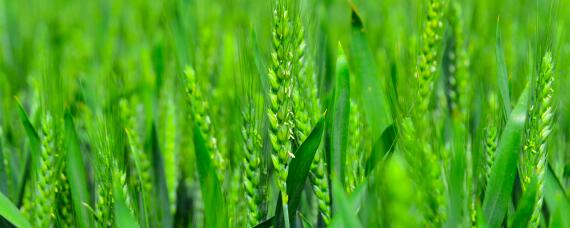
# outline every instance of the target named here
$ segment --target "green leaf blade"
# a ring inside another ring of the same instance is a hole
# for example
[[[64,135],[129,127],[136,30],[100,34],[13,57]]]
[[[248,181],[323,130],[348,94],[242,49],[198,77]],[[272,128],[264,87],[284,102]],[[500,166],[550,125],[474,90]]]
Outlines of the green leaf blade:
[[[0,216],[1,216],[10,222],[17,227],[24,228],[30,228],[32,227],[28,220],[23,216],[15,205],[2,193],[0,193]]]
[[[73,205],[75,212],[75,219],[80,227],[94,227],[94,222],[92,214],[84,204],[92,205],[90,201],[90,194],[87,187],[88,183],[86,171],[81,152],[80,144],[72,117],[70,113],[65,113],[65,143],[67,150],[67,161],[66,170],[69,181]]]
[[[205,225],[212,227],[228,227],[228,217],[220,184],[208,151],[205,140],[201,134],[198,126],[196,126],[194,130],[195,153],[201,191],[204,202],[205,212]]]
[[[307,138],[295,153],[295,158],[292,159],[289,165],[289,172],[287,180],[287,192],[289,196],[288,211],[289,215],[295,215],[301,201],[301,197],[304,186],[309,174],[311,164],[322,140],[323,133],[325,126],[325,117],[321,117]],[[276,206],[274,221],[275,227],[283,227],[283,213],[281,205],[281,198],[280,196]]]
[[[528,104],[529,86],[527,86],[520,97],[517,105],[509,117],[507,124],[501,136],[499,145],[497,149],[495,161],[491,170],[491,175],[488,186],[485,193],[485,198],[483,202],[483,208],[484,214],[490,227],[499,227],[504,219],[513,188],[518,160],[518,156],[521,148],[521,143],[523,131],[526,119],[526,113]]]

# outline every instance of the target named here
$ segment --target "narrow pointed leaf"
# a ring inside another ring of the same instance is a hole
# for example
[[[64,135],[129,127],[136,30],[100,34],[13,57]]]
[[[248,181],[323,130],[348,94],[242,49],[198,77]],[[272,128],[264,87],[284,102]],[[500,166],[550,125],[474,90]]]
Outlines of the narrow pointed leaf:
[[[2,193],[0,193],[0,216],[1,216],[17,227],[26,228],[30,228],[32,227],[28,220],[23,216],[15,205]]]
[[[537,196],[537,185],[536,178],[532,178],[534,179],[523,194],[515,213],[510,223],[509,227],[527,227],[531,218],[534,208],[535,201]]]
[[[301,194],[304,188],[305,183],[309,174],[311,164],[320,145],[324,129],[324,117],[321,117],[307,138],[295,153],[295,158],[291,159],[288,170],[289,170],[287,181],[287,192],[289,196],[288,211],[290,215],[295,215],[301,200]],[[281,198],[280,196],[276,206],[275,219],[275,227],[283,227],[283,219],[281,203]]]
[[[501,99],[503,106],[503,111],[505,117],[509,116],[511,111],[511,105],[508,80],[508,75],[503,45],[502,42],[499,23],[497,23],[496,34],[496,58],[498,66],[498,74],[497,76]]]
[[[140,227],[137,222],[133,215],[130,212],[125,202],[125,197],[122,190],[120,185],[115,184],[114,186],[115,202],[114,209],[116,224],[117,227],[132,228],[136,228]]]
[[[94,222],[92,214],[84,204],[92,205],[90,201],[90,194],[88,188],[88,184],[86,170],[84,165],[79,141],[75,128],[72,117],[70,113],[65,113],[65,143],[67,150],[67,164],[66,166],[67,176],[69,180],[70,188],[72,197],[73,207],[75,211],[75,219],[80,227],[94,227]]]
[[[194,133],[195,153],[201,191],[205,209],[204,213],[205,222],[205,226],[210,227],[228,227],[228,218],[220,183],[217,177],[215,167],[214,167],[210,157],[210,153],[206,147],[206,143],[197,126],[195,126]]]
[[[528,93],[529,87],[527,86],[520,97],[517,105],[514,110],[510,115],[506,126],[501,136],[499,144],[496,153],[495,161],[491,169],[491,174],[488,186],[485,193],[485,198],[483,202],[483,211],[486,219],[490,227],[499,227],[503,221],[508,208],[515,178],[519,152],[520,153],[522,136],[526,118],[526,114],[528,103]]]
[[[344,181],[344,166],[346,157],[346,153],[348,145],[348,126],[350,107],[350,91],[349,76],[350,76],[346,59],[342,53],[342,49],[339,49],[340,54],[337,60],[337,64],[336,83],[334,91],[332,114],[328,124],[331,128],[331,149],[329,152],[329,158],[331,169],[331,174],[339,175]]]
[[[18,199],[16,204],[21,206],[23,198],[26,184],[28,183],[31,178],[31,175],[39,164],[39,160],[40,152],[41,148],[39,135],[35,128],[32,124],[27,115],[22,105],[18,99],[16,99],[18,104],[19,109],[19,113],[20,119],[23,125],[30,144],[31,153],[26,154],[26,161],[23,172],[20,182],[18,193]]]
[[[377,139],[393,122],[391,114],[391,109],[387,101],[387,96],[382,88],[379,78],[379,74],[374,60],[374,56],[368,43],[362,20],[353,5],[352,11],[351,38],[351,45],[344,45],[347,50],[348,63],[349,63],[351,72],[355,79],[356,84],[355,88],[359,94],[355,94],[362,99],[363,104],[362,106],[368,124],[371,128],[371,133],[372,139]]]
[[[340,182],[336,177],[333,177],[333,188],[332,188],[335,201],[334,200],[335,215],[331,222],[330,227],[347,227],[356,228],[363,227],[357,216],[356,211],[352,206],[347,196],[346,195]]]
[[[370,174],[379,163],[383,160],[390,157],[395,148],[395,144],[397,139],[396,136],[396,129],[392,123],[388,128],[385,129],[381,136],[374,144],[372,152],[366,161],[366,166],[365,173],[366,175]]]

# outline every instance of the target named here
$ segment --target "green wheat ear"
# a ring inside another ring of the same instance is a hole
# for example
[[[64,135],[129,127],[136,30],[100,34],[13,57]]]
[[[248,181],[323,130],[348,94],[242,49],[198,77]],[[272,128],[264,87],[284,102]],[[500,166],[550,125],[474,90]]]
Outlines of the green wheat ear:
[[[286,1],[277,1],[273,14],[272,40],[273,48],[271,54],[271,63],[268,71],[269,87],[269,106],[267,113],[270,125],[270,132],[269,136],[272,147],[271,161],[277,173],[277,186],[281,192],[285,222],[287,228],[289,225],[289,218],[287,206],[288,200],[286,182],[288,174],[288,168],[289,160],[292,155],[291,142],[293,126],[291,98],[293,85],[292,84],[294,74],[298,73],[300,60],[302,51],[298,49],[299,40],[302,36],[300,38],[294,35],[299,34],[299,27],[294,24]]]
[[[424,213],[426,225],[432,225],[439,226],[446,220],[445,207],[444,183],[443,183],[438,156],[434,147],[432,135],[428,129],[432,129],[431,124],[431,113],[429,108],[433,87],[438,65],[438,54],[442,39],[443,31],[443,24],[442,20],[443,16],[444,8],[443,2],[439,0],[430,0],[428,4],[427,20],[422,35],[422,43],[416,75],[419,82],[419,88],[416,100],[416,109],[412,114],[411,119],[406,117],[401,124],[402,132],[402,143],[404,150],[404,156],[410,167],[411,176],[420,189],[419,194],[419,200],[421,204],[422,213]]]
[[[177,127],[176,110],[174,102],[172,96],[167,95],[167,100],[164,104],[164,124],[163,151],[164,163],[166,182],[168,190],[168,194],[170,202],[170,212],[174,215],[176,211],[176,192],[178,185],[178,162],[179,156],[176,142],[177,136]]]
[[[293,68],[294,82],[293,97],[294,127],[293,131],[296,145],[299,146],[307,139],[314,125],[322,115],[319,102],[312,64],[312,60],[305,58],[305,50],[304,31],[300,17],[295,17],[294,21],[297,33],[293,46],[295,49],[295,58],[298,64],[295,64]],[[319,147],[311,164],[311,168],[309,178],[311,182],[314,193],[317,199],[318,208],[325,224],[329,223],[331,218],[330,207],[330,196],[328,183],[325,164],[322,154],[323,150]]]
[[[95,132],[93,136],[95,160],[94,165],[95,183],[98,183],[95,187],[95,207],[93,210],[97,223],[99,227],[110,227],[114,222],[114,215],[113,211],[114,207],[114,198],[112,192],[112,178],[111,173],[112,169],[111,165],[112,159],[111,147],[112,139],[108,134],[109,134],[108,126],[102,115],[98,116],[95,126]]]
[[[468,68],[470,63],[468,54],[464,46],[465,42],[463,23],[461,16],[461,7],[456,1],[449,8],[448,21],[450,26],[451,34],[446,41],[446,46],[442,62],[443,71],[447,76],[446,84],[448,88],[446,90],[450,111],[453,118],[463,121],[468,117],[468,110],[471,97],[471,92],[468,85],[469,81],[469,72]]]
[[[422,36],[422,43],[421,52],[419,56],[419,63],[416,76],[419,81],[418,102],[418,111],[421,112],[428,111],[429,103],[433,88],[433,82],[436,75],[438,64],[438,49],[441,45],[443,30],[443,2],[440,0],[430,0],[428,6],[427,19]]]
[[[42,126],[43,137],[41,139],[41,146],[40,167],[38,175],[38,179],[37,206],[34,210],[35,220],[35,224],[39,227],[48,227],[54,224],[56,218],[54,204],[55,206],[56,198],[57,186],[52,182],[58,179],[56,168],[58,157],[61,150],[61,144],[57,142],[59,141],[55,128],[56,124],[52,116],[48,113],[45,117]]]
[[[543,203],[544,181],[548,150],[548,138],[552,131],[552,125],[554,112],[553,99],[552,101],[554,90],[553,85],[554,81],[553,68],[553,63],[551,53],[547,52],[542,59],[539,76],[536,80],[535,95],[535,99],[533,103],[529,108],[529,122],[527,130],[527,139],[524,147],[522,175],[522,183],[523,191],[525,191],[530,183],[532,178],[536,176],[538,185],[537,194],[537,198],[534,205],[534,208],[530,222],[532,227],[537,227],[540,222],[541,212]]]
[[[364,149],[361,132],[364,130],[362,123],[363,118],[360,112],[360,107],[354,100],[350,100],[349,127],[349,146],[346,161],[346,166],[348,170],[348,174],[346,176],[346,190],[349,194],[353,192],[358,185],[363,181],[364,175],[364,168],[361,157],[364,153]]]
[[[485,139],[484,144],[485,154],[484,173],[483,186],[486,186],[490,178],[491,172],[491,168],[494,162],[495,153],[497,149],[498,141],[498,121],[495,115],[498,111],[498,101],[497,94],[491,93],[489,96],[489,113],[487,122],[487,127],[485,130]]]
[[[255,109],[251,106],[249,109],[243,112],[243,123],[242,128],[243,146],[245,154],[243,161],[244,167],[244,172],[245,176],[243,186],[246,193],[247,205],[248,212],[247,219],[248,225],[253,227],[259,223],[264,216],[259,207],[263,201],[262,194],[259,188],[260,182],[261,168],[260,170],[261,160],[260,155],[262,151],[262,139],[257,127],[255,117]]]
[[[206,145],[217,171],[217,176],[222,184],[225,176],[226,162],[219,149],[218,142],[209,112],[209,107],[207,102],[204,98],[198,86],[195,72],[192,67],[186,67],[184,73],[186,77],[186,88],[187,100],[192,111],[191,118],[199,128],[201,133],[207,141]]]

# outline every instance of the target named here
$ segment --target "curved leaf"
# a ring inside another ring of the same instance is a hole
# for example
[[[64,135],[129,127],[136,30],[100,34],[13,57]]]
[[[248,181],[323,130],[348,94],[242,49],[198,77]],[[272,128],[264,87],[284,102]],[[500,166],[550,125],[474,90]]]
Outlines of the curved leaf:
[[[137,222],[136,220],[127,207],[125,203],[125,197],[122,190],[120,185],[119,185],[117,181],[113,189],[115,197],[115,202],[114,209],[116,226],[118,227],[131,228],[135,228],[140,227]]]
[[[275,217],[274,216],[254,226],[253,228],[266,228],[271,227],[274,223],[274,219]]]
[[[548,209],[552,214],[550,221],[550,227],[570,227],[570,217],[568,216],[570,213],[570,200],[562,183],[553,170],[553,169],[549,162],[546,172],[544,190],[544,198],[546,205]]]
[[[496,36],[496,58],[498,66],[498,74],[497,76],[499,88],[503,106],[504,117],[509,116],[511,111],[511,105],[508,80],[508,75],[503,46],[501,36],[499,23],[497,21]]]
[[[356,211],[351,203],[347,197],[340,182],[336,177],[332,177],[333,181],[333,189],[332,187],[333,192],[335,208],[335,216],[331,222],[330,227],[345,227],[356,228],[363,227],[357,216]]]
[[[534,178],[530,184],[525,192],[524,192],[516,211],[510,223],[509,227],[527,227],[528,225],[534,209],[534,205],[537,195],[537,183],[536,178]]]
[[[331,175],[339,175],[344,181],[344,166],[346,157],[346,153],[348,145],[348,126],[350,107],[350,95],[349,72],[345,57],[341,47],[339,49],[339,53],[337,61],[336,79],[336,83],[334,91],[332,115],[329,123],[328,123],[331,128],[331,147],[329,157],[331,171]]]
[[[88,188],[88,184],[86,171],[80,147],[79,141],[73,121],[72,117],[70,113],[66,113],[65,116],[65,138],[64,138],[67,151],[67,161],[66,170],[69,181],[73,204],[75,219],[80,227],[94,227],[94,221],[92,215],[84,203],[91,205],[90,194]]]
[[[307,138],[299,148],[295,151],[295,158],[291,159],[288,170],[289,170],[287,181],[287,192],[289,197],[288,210],[289,215],[295,215],[301,200],[301,195],[310,170],[310,167],[316,153],[320,145],[324,128],[324,117],[321,117]],[[280,196],[276,206],[275,217],[275,227],[283,227],[283,221],[281,197]]]
[[[391,155],[394,150],[397,139],[396,134],[397,136],[397,130],[392,123],[389,127],[385,129],[381,136],[374,144],[372,152],[366,161],[365,176],[372,172],[379,162],[386,159]]]
[[[0,216],[1,216],[10,222],[17,227],[26,228],[30,228],[32,227],[28,220],[23,216],[15,205],[2,193],[0,193]]]
[[[26,184],[33,178],[31,174],[39,166],[39,162],[40,152],[41,148],[39,135],[35,128],[32,124],[27,115],[20,101],[16,98],[18,104],[19,110],[19,115],[30,143],[31,153],[28,153],[26,157],[26,162],[24,168],[25,169],[22,175],[19,188],[19,195],[16,204],[21,205],[23,198]]]
[[[510,115],[506,126],[501,136],[499,144],[496,153],[495,161],[491,169],[491,174],[483,203],[484,214],[490,227],[499,227],[503,221],[511,195],[515,178],[519,152],[521,148],[521,141],[525,123],[528,103],[528,94],[529,86],[527,86],[520,97],[517,105]]]
[[[387,97],[382,88],[381,83],[378,77],[379,75],[374,60],[375,59],[367,40],[366,35],[362,21],[353,4],[352,9],[351,41],[350,46],[344,45],[347,50],[348,62],[352,74],[355,78],[356,84],[356,90],[363,103],[362,107],[369,127],[370,125],[372,139],[377,139],[393,122],[391,114],[391,109],[387,101]]]
[[[195,126],[194,133],[195,153],[201,191],[205,209],[204,213],[205,222],[205,226],[210,227],[228,227],[228,218],[220,183],[217,177],[216,172],[210,157],[210,154],[206,146],[206,142],[200,132],[198,126]]]

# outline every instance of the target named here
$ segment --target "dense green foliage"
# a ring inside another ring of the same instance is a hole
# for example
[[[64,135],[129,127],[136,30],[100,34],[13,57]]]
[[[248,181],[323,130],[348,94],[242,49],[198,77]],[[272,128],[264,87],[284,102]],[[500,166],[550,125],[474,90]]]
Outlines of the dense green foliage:
[[[100,0],[82,1],[60,0],[0,0],[0,227],[416,227],[570,227],[570,108],[570,97],[564,94],[570,89],[570,0],[244,0]]]

